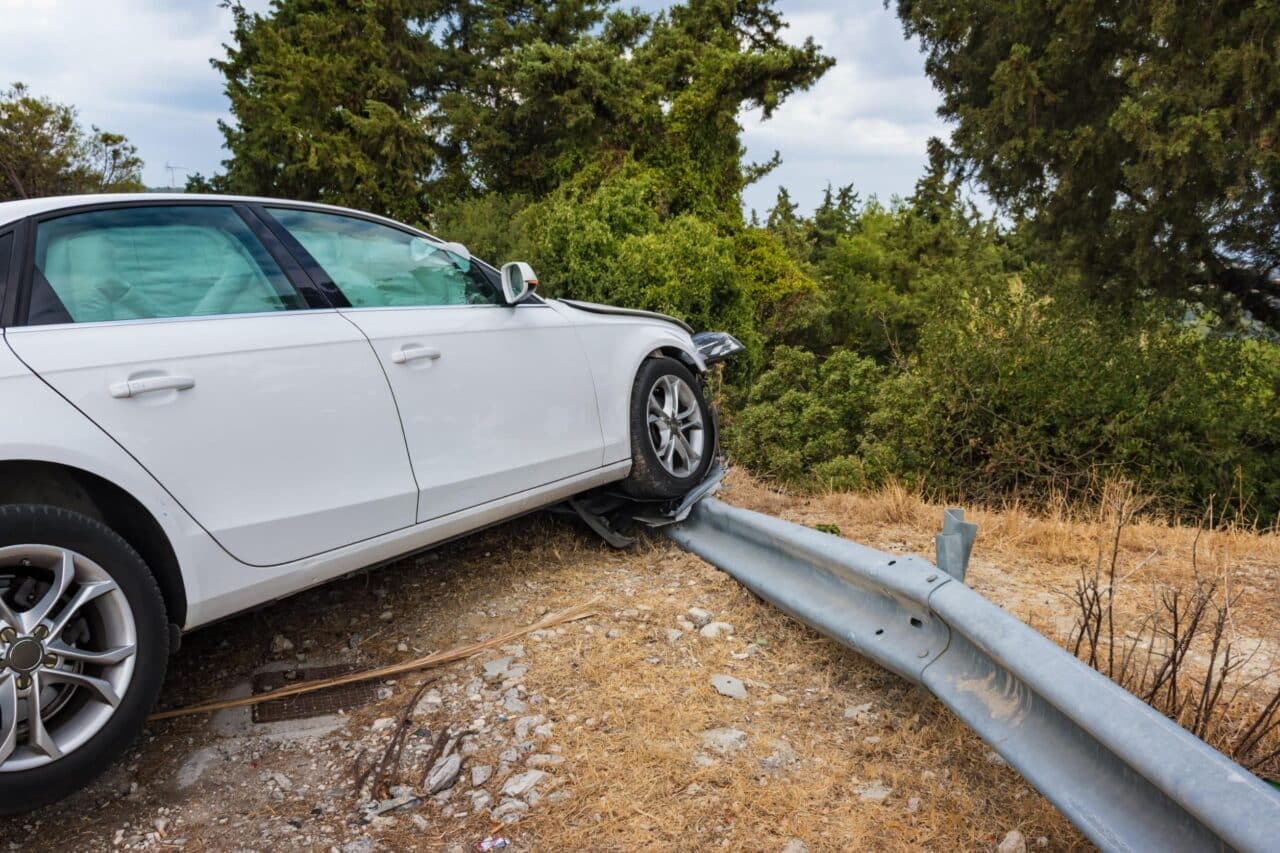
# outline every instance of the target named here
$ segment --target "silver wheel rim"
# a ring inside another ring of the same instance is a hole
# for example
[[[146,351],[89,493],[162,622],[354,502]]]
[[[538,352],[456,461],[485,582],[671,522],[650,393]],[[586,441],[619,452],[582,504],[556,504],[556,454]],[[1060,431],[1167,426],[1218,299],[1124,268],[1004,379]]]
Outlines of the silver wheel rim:
[[[134,673],[137,636],[132,611],[122,591],[103,568],[82,554],[52,546],[31,544],[0,548],[0,773],[24,771],[52,763],[81,747],[107,724],[126,693]]]
[[[685,478],[693,475],[699,467],[703,458],[705,439],[703,416],[693,388],[681,378],[669,374],[658,378],[649,392],[647,407],[647,420],[649,440],[660,463],[667,472],[678,478]]]

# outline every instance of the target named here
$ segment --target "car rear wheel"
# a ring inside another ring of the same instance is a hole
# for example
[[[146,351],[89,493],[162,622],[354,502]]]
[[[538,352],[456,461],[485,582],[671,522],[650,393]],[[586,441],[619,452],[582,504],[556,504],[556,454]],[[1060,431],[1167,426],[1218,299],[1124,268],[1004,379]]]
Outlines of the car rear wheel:
[[[715,452],[716,427],[712,410],[705,400],[701,384],[685,366],[674,359],[663,357],[646,360],[638,374],[631,398],[631,435],[633,468],[623,487],[631,495],[648,499],[667,499],[682,496],[700,482],[712,464]]]
[[[0,507],[0,815],[22,813],[70,794],[104,771],[134,741],[159,694],[168,657],[167,616],[158,586],[140,556],[116,533],[88,516],[49,506],[15,505]]]

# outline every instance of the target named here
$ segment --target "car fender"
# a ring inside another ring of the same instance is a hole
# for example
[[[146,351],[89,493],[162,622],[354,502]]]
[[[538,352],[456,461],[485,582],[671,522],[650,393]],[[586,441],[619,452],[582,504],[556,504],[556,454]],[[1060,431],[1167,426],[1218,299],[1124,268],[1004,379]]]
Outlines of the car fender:
[[[607,465],[631,458],[630,422],[629,413],[632,388],[641,365],[647,358],[675,353],[696,375],[706,371],[706,363],[688,332],[673,322],[661,319],[661,315],[630,313],[603,313],[585,310],[554,300],[548,300],[549,304],[573,323],[581,342],[593,376],[604,445],[603,464]]]

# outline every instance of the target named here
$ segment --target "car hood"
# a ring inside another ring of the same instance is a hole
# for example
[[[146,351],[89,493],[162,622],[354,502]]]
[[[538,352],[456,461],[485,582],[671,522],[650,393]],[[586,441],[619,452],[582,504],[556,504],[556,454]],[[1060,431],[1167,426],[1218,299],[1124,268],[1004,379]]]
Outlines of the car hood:
[[[576,309],[592,313],[610,315],[633,316],[662,321],[675,325],[691,335],[694,330],[688,324],[676,318],[656,312],[600,304],[568,299],[557,299],[558,302]]]

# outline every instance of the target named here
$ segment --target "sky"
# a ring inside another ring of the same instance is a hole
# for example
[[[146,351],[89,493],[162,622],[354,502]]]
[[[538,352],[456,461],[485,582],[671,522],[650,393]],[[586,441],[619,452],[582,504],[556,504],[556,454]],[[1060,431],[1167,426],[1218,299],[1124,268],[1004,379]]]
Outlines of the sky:
[[[0,0],[0,86],[22,81],[36,94],[76,106],[82,122],[127,135],[145,161],[144,180],[150,186],[170,186],[170,165],[180,186],[188,172],[215,173],[225,155],[216,120],[230,118],[220,76],[208,63],[229,39],[232,15],[215,0]],[[744,207],[763,211],[772,206],[779,185],[785,186],[804,211],[820,202],[824,186],[852,183],[864,198],[874,193],[882,199],[910,193],[925,164],[927,139],[948,134],[946,125],[935,113],[939,98],[926,77],[918,44],[904,38],[898,18],[878,0],[782,0],[776,5],[790,25],[785,37],[798,43],[810,35],[838,62],[814,87],[787,100],[767,123],[751,111],[741,116],[749,160],[763,162],[778,150],[783,165],[746,191]],[[636,6],[660,8],[659,0],[640,0]],[[249,8],[265,8],[268,0],[248,0]]]

